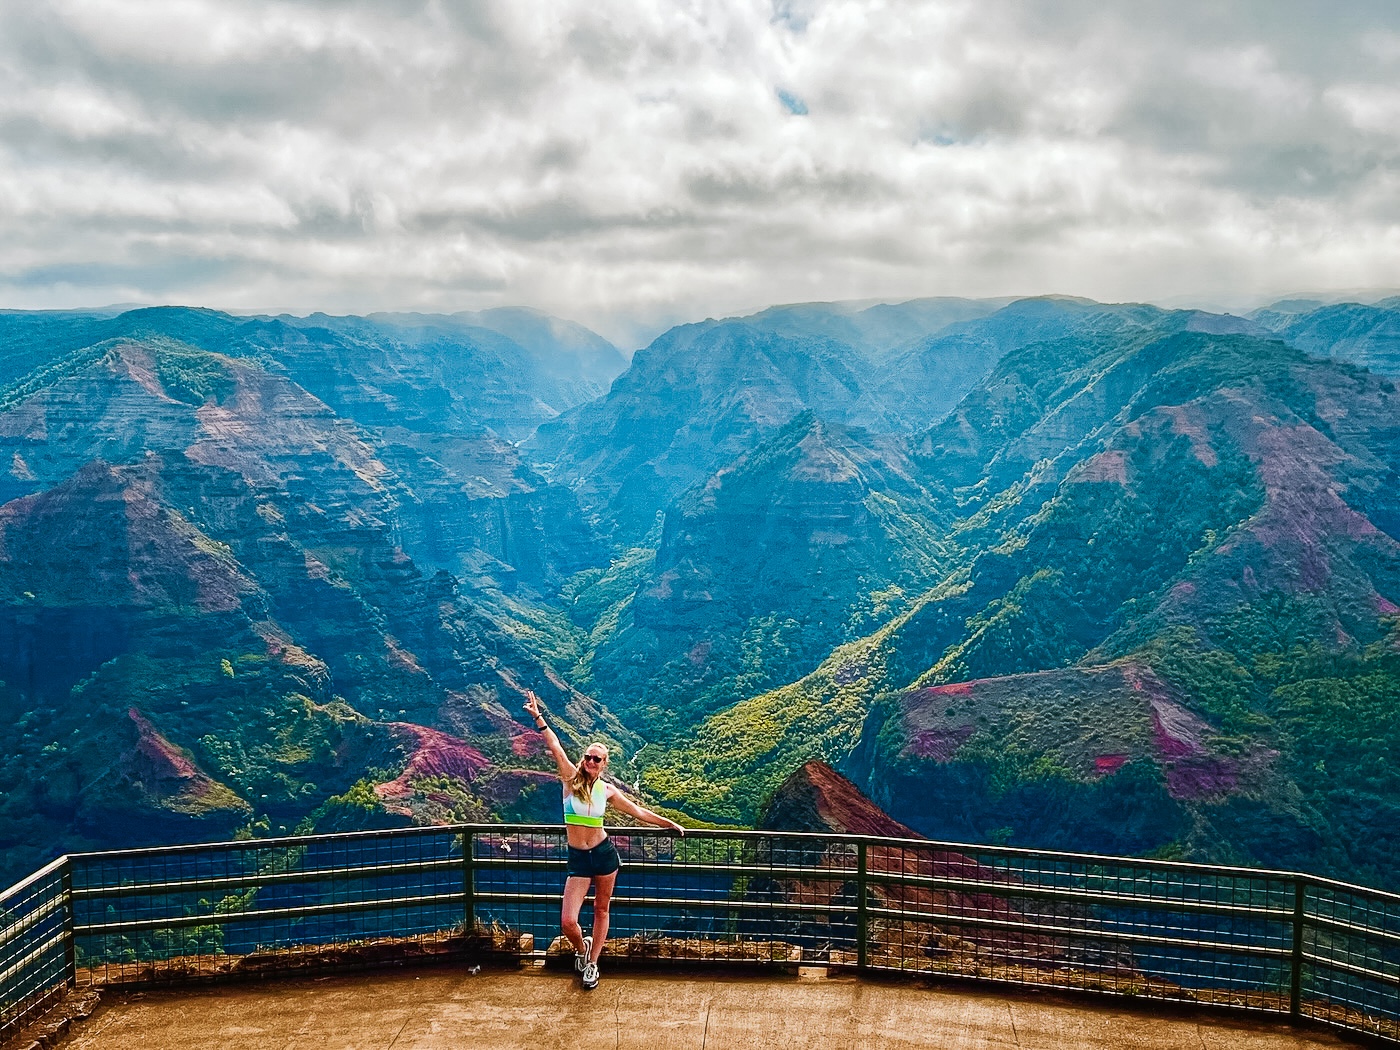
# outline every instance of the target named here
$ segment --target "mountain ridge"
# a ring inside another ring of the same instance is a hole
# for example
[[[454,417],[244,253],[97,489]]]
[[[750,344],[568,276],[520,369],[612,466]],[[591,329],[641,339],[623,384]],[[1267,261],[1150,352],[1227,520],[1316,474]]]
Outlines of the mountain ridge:
[[[474,819],[555,819],[547,757],[518,704],[534,688],[571,747],[598,736],[650,803],[727,824],[758,821],[786,778],[812,761],[829,762],[911,830],[991,841],[1290,866],[1384,883],[1400,817],[1400,723],[1400,480],[1395,383],[1355,362],[1381,363],[1394,307],[1309,307],[1248,318],[1042,296],[1006,302],[794,305],[672,329],[625,365],[586,330],[528,312],[253,319],[179,307],[104,315],[0,315],[0,719],[17,743],[0,764],[0,864],[32,867],[41,850],[134,841]]]

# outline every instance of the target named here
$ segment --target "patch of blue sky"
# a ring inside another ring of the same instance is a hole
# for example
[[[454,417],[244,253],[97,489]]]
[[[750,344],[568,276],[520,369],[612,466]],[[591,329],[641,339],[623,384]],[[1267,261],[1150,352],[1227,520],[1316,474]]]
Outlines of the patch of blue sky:
[[[781,104],[792,114],[798,116],[808,116],[808,108],[806,104],[801,98],[782,88],[778,88],[775,93]]]
[[[914,141],[918,144],[929,144],[941,147],[949,147],[965,140],[958,135],[954,129],[944,125],[920,125]]]
[[[800,34],[806,30],[811,14],[806,5],[795,3],[791,0],[774,0],[772,7],[773,13],[771,22],[784,24],[794,33]]]

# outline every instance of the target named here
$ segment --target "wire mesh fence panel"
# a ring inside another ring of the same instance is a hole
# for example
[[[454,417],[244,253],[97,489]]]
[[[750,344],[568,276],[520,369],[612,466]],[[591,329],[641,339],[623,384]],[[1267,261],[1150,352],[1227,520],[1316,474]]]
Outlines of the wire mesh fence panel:
[[[97,983],[173,980],[204,973],[254,972],[286,965],[333,964],[356,961],[332,949],[390,942],[401,951],[407,942],[438,942],[462,925],[465,894],[460,834],[451,829],[429,828],[378,834],[362,834],[82,855],[72,858],[75,955],[80,980]]]
[[[60,860],[0,894],[0,1041],[4,1038],[30,1014],[68,987],[70,968],[67,952],[66,861]]]
[[[758,909],[746,912],[746,929],[774,944],[776,955],[787,945],[787,958],[840,963],[859,950],[860,848],[858,842],[812,837],[757,833],[752,840],[753,850],[744,879],[744,900]]]
[[[1021,984],[1111,992],[1288,1012],[1295,880],[1284,874],[1176,866],[1150,862],[932,843],[872,843],[869,848],[870,963],[876,967],[993,979]]]
[[[833,944],[854,945],[853,868],[849,858],[821,861],[806,846],[759,834],[695,832],[684,836],[619,828],[612,837],[622,863],[609,910],[609,949],[634,957],[736,962],[793,961],[803,956],[825,958]],[[530,933],[538,944],[549,944],[560,934],[561,902],[567,874],[567,844],[562,829],[498,829],[473,836],[474,914],[478,921]],[[594,917],[591,897],[579,916],[584,928],[590,928]],[[832,873],[832,864],[852,870]],[[852,913],[831,921],[844,908]]]
[[[1394,1039],[1400,1038],[1400,896],[1311,879],[1305,882],[1300,1011],[1304,1016]]]
[[[472,874],[473,917],[477,923],[532,935],[538,944],[547,944],[559,931],[561,897],[566,873],[567,841],[562,828],[502,828],[483,829],[471,835],[469,864]]]

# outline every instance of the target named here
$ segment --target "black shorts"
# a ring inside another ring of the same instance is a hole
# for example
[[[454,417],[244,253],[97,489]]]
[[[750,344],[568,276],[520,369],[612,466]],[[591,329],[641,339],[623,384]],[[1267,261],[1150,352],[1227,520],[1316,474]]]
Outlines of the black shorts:
[[[568,847],[568,859],[567,874],[571,877],[585,877],[590,878],[610,875],[620,870],[620,858],[610,838],[591,849],[579,849],[572,846]]]

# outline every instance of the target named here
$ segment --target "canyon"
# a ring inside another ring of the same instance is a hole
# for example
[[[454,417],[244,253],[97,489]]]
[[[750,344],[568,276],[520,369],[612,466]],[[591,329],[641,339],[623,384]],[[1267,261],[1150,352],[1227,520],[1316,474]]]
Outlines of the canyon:
[[[541,739],[521,709],[525,689],[537,691],[569,747],[608,742],[619,782],[683,821],[748,826],[834,806],[924,837],[1294,867],[1390,886],[1400,803],[1400,362],[1400,301],[1335,305],[1291,300],[1245,316],[1057,298],[793,305],[671,329],[631,358],[584,328],[522,309],[451,315],[242,317],[192,308],[0,314],[0,761],[0,878],[21,875],[59,852],[173,841],[468,820],[557,821],[558,798]]]

